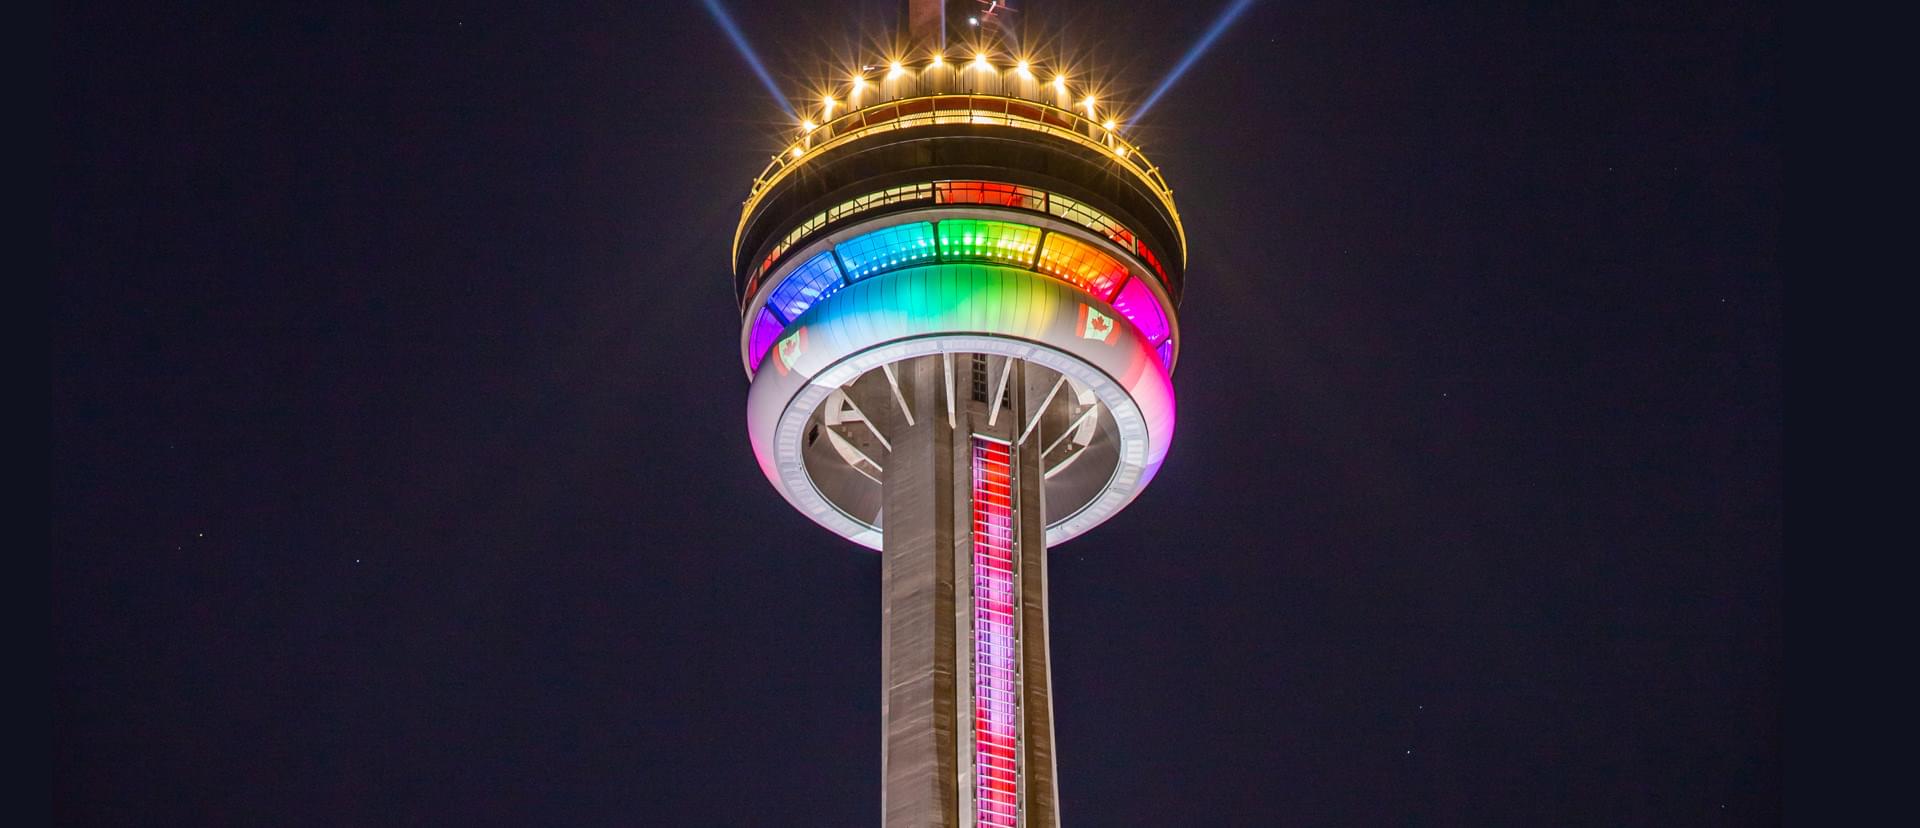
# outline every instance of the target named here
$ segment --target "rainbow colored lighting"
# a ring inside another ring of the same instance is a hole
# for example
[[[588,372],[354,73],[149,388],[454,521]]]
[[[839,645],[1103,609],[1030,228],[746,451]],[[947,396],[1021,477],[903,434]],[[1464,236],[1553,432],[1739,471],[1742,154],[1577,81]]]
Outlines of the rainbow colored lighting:
[[[752,369],[757,369],[785,326],[769,309],[763,309],[754,322],[749,338],[749,349]]]
[[[819,300],[831,294],[841,286],[841,272],[831,253],[821,253],[797,267],[773,291],[767,304],[789,320],[797,317]]]
[[[1152,479],[1164,461],[1175,429],[1175,399],[1166,364],[1174,339],[1164,340],[1157,349],[1130,323],[1108,344],[1085,339],[1082,307],[1097,301],[1073,285],[1013,265],[945,263],[910,267],[851,283],[792,322],[777,343],[805,328],[805,347],[786,372],[778,372],[763,361],[757,366],[749,406],[749,434],[764,472],[791,499],[799,495],[782,479],[774,442],[776,423],[790,401],[820,373],[856,355],[885,350],[886,343],[912,343],[953,336],[986,337],[1039,344],[1069,354],[1095,371],[1080,378],[1089,385],[1110,384],[1119,397],[1101,399],[1122,421],[1130,408],[1143,431],[1123,448],[1122,464],[1138,470],[1136,490]],[[1049,525],[1049,544],[1074,536],[1091,524],[1077,523],[1063,531]],[[1120,312],[1102,304],[1093,309],[1118,316]],[[1043,354],[1029,353],[1024,358],[1045,361]]]
[[[857,280],[885,271],[932,260],[936,253],[932,225],[925,221],[887,228],[869,233],[839,244],[835,249],[846,268],[850,280]]]
[[[937,204],[973,204],[1022,210],[1051,215],[1096,231],[1123,249],[1135,255],[1155,272],[1163,285],[1168,282],[1165,270],[1151,248],[1130,230],[1108,215],[1076,200],[1040,189],[1005,183],[975,180],[942,180],[881,190],[840,203],[800,223],[768,251],[755,272],[756,282],[795,244],[821,231],[829,225],[845,221],[871,211],[908,203],[932,201]]]
[[[1025,209],[1045,213],[1048,192],[1012,184],[983,181],[936,181],[934,185],[936,202],[947,204],[978,204]]]
[[[1041,251],[1039,270],[1073,284],[1104,301],[1112,297],[1121,280],[1128,274],[1125,266],[1097,248],[1079,240],[1062,234],[1049,234]]]
[[[1149,343],[1157,345],[1166,340],[1171,331],[1171,327],[1157,300],[1144,281],[1136,278],[1128,280],[1114,297],[1111,304],[1138,328]]]
[[[972,439],[973,654],[975,825],[990,828],[1014,828],[1018,823],[1019,762],[1018,745],[1016,607],[1011,449],[1008,443],[977,435]]]
[[[1136,327],[1149,346],[1165,346],[1171,341],[1172,325],[1167,309],[1144,279],[1132,277],[1127,267],[1114,257],[1082,240],[1017,222],[981,219],[944,219],[938,222],[916,222],[880,229],[843,241],[831,250],[820,252],[788,272],[769,294],[767,305],[777,320],[790,324],[808,309],[849,284],[889,271],[936,262],[979,261],[1030,268],[1071,285],[1088,296],[1107,302]],[[762,314],[748,332],[748,370],[756,370],[778,334]],[[1171,368],[1172,348],[1159,347],[1161,362]]]
[[[943,260],[974,259],[1016,263],[1024,267],[1032,265],[1035,250],[1039,247],[1041,232],[1039,228],[1003,221],[975,220],[942,220],[938,223],[939,253]]]

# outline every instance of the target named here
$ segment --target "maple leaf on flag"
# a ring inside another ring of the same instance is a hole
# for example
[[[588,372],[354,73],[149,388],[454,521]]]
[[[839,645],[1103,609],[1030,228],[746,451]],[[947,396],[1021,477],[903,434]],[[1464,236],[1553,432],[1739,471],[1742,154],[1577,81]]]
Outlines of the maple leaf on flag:
[[[1118,331],[1113,318],[1083,303],[1080,307],[1078,320],[1079,324],[1078,332],[1080,337],[1109,344],[1113,342]]]
[[[804,352],[806,345],[807,329],[803,326],[776,345],[777,359],[774,363],[776,368],[784,377]]]

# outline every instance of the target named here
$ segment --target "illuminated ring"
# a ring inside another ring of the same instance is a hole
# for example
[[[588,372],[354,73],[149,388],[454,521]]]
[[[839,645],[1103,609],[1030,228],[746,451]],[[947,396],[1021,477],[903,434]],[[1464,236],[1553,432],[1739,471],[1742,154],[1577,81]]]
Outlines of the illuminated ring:
[[[1169,328],[1163,340],[1172,342],[1171,357],[1165,364],[1176,367],[1182,342],[1178,314],[1163,282],[1134,256],[1104,237],[1084,234],[1086,228],[1048,216],[984,205],[945,205],[918,209],[906,214],[884,214],[849,224],[784,253],[779,267],[763,275],[742,317],[751,321],[769,304],[772,294],[795,269],[820,253],[838,248],[842,244],[881,229],[920,222],[938,222],[956,219],[975,219],[1035,228],[1063,235],[1100,250],[1127,269],[1127,281],[1139,280],[1152,294],[1161,318]],[[752,348],[754,325],[750,323],[742,326],[739,342],[743,370],[750,380],[754,374],[753,359],[759,356]],[[947,264],[978,262],[978,259],[958,259]]]
[[[1079,510],[1052,523],[1045,531],[1049,547],[1095,528],[1129,503],[1154,478],[1170,446],[1175,424],[1173,390],[1166,370],[1145,338],[1110,306],[1042,274],[1007,266],[980,264],[941,264],[901,269],[854,283],[808,309],[788,327],[780,342],[802,337],[789,360],[777,344],[756,373],[748,396],[748,428],[756,456],[767,479],[798,511],[845,538],[879,550],[882,531],[843,512],[816,489],[804,465],[802,442],[807,421],[830,393],[875,367],[918,356],[943,353],[984,353],[1019,358],[1053,370],[1090,388],[1113,416],[1119,443],[1115,472],[1100,493]],[[1082,305],[1116,322],[1110,341],[1083,338]]]

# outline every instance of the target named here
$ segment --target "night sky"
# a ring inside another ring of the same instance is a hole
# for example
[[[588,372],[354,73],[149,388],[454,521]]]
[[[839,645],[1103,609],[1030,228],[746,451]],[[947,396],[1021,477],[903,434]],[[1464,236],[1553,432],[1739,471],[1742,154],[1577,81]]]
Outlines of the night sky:
[[[778,146],[782,114],[698,3],[252,7],[54,4],[51,338],[52,806],[59,825],[873,825],[879,821],[879,559],[812,524],[777,498],[749,451],[727,246],[749,181]],[[1241,19],[1132,133],[1172,181],[1190,236],[1178,431],[1165,470],[1125,513],[1052,553],[1051,601],[1062,812],[1069,825],[1766,825],[1780,816],[1782,693],[1780,19],[1771,5],[1262,2]],[[1141,100],[1226,2],[1023,2],[1020,12],[1122,100]],[[730,3],[743,28],[796,98],[894,29],[892,2]]]

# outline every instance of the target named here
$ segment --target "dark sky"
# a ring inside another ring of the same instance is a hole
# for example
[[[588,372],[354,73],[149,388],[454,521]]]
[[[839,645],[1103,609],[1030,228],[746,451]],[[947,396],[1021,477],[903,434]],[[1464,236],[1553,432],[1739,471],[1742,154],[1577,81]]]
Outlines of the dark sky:
[[[697,3],[255,7],[55,4],[53,40],[52,540],[53,806],[60,825],[866,825],[879,809],[879,562],[793,513],[761,476],[748,448],[727,245],[747,183],[776,147],[779,111]],[[1126,513],[1054,552],[1050,589],[1063,816],[1073,825],[1760,825],[1778,820],[1782,713],[1779,14],[1767,4],[1370,3],[1263,0],[1236,25],[1134,132],[1174,185],[1192,242],[1179,375],[1180,429],[1164,471]],[[1140,100],[1225,2],[1027,2],[1020,5],[1122,96]],[[742,25],[794,93],[893,25],[892,3],[734,3]]]

